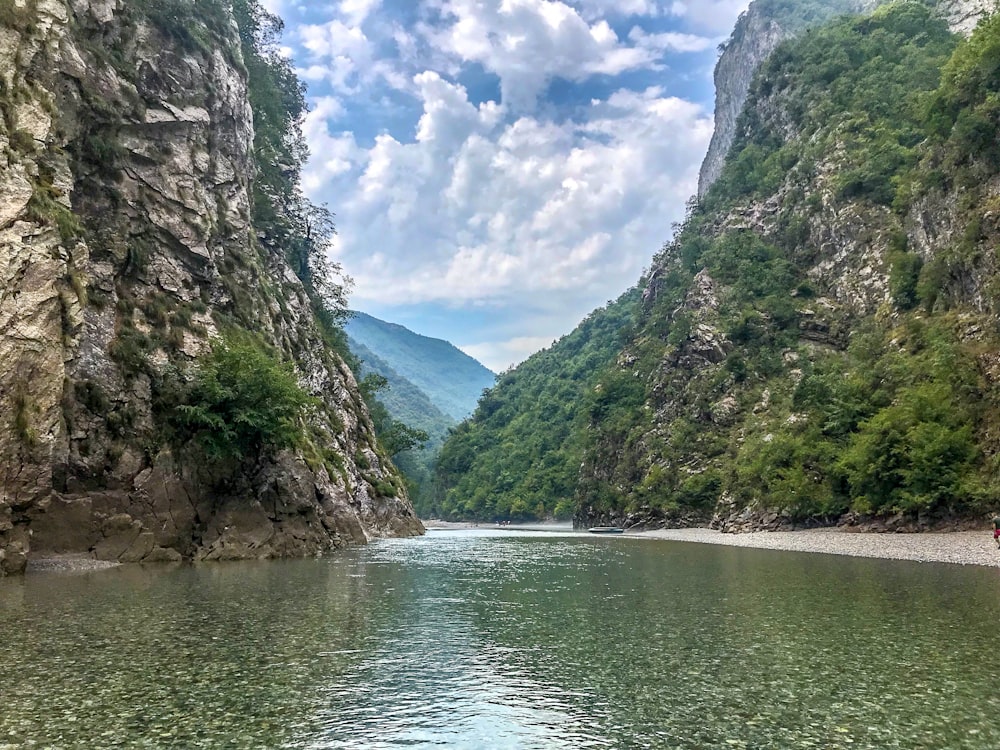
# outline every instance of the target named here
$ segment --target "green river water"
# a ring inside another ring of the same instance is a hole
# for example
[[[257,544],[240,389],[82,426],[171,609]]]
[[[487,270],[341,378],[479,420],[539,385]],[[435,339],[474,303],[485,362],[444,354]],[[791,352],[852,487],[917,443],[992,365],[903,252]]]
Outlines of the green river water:
[[[130,567],[83,573],[37,573],[0,583],[0,748],[854,748],[989,749],[1000,748],[1000,570],[860,559],[560,533],[484,531],[433,531],[422,539],[382,542],[320,560],[167,567]]]

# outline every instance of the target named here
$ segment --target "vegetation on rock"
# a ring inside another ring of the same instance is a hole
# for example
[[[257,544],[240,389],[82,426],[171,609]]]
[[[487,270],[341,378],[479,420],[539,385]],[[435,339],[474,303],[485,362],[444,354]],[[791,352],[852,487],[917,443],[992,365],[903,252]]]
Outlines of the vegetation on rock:
[[[184,442],[193,441],[209,457],[215,459],[233,459],[256,458],[261,453],[293,448],[302,444],[304,436],[301,418],[305,409],[315,401],[299,387],[294,369],[290,363],[283,363],[259,341],[250,336],[234,334],[213,342],[211,350],[197,363],[190,383],[186,385],[182,400],[173,410],[172,419],[175,437]]]
[[[635,289],[590,315],[575,331],[498,378],[497,386],[485,392],[472,418],[454,429],[439,455],[436,467],[436,484],[430,507],[425,512],[439,517],[508,518],[522,519],[572,516],[577,478],[584,451],[587,404],[601,396],[592,394],[594,374],[612,363],[623,342],[640,294]]]

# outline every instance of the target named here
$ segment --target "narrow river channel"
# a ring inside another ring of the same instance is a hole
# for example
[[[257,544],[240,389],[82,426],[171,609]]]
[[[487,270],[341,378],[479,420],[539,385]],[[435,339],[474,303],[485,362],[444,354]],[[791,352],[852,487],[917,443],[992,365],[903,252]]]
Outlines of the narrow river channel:
[[[490,530],[432,531],[422,539],[382,542],[320,560],[167,567],[130,567],[82,573],[33,573],[22,579],[0,580],[0,748],[754,748],[990,749],[1000,748],[1000,570],[791,553],[625,538],[596,538],[564,532]]]

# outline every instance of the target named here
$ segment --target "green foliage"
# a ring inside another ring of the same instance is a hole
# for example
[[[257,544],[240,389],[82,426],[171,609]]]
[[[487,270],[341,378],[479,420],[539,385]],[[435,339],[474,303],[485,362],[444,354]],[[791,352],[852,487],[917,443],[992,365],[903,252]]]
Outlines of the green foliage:
[[[325,207],[312,204],[304,195],[301,185],[301,171],[309,152],[301,128],[306,111],[305,86],[298,78],[290,60],[279,52],[279,43],[283,24],[280,18],[266,11],[258,0],[233,0],[232,6],[239,30],[243,59],[248,75],[248,94],[254,114],[254,149],[257,171],[253,185],[253,224],[264,236],[265,245],[279,249],[305,287],[315,306],[321,311],[321,324],[333,330],[340,327],[348,316],[347,297],[352,283],[339,265],[330,260],[329,249],[335,230],[332,213]]]
[[[455,420],[440,410],[423,391],[398,373],[385,361],[365,346],[352,339],[349,346],[361,361],[354,369],[363,376],[372,373],[380,375],[386,379],[386,387],[378,392],[377,398],[386,411],[385,418],[376,422],[376,429],[383,444],[393,455],[393,460],[409,482],[409,495],[419,513],[429,500],[434,460],[450,428],[455,425]],[[460,370],[455,379],[461,381]]]
[[[29,0],[19,7],[15,4],[14,0],[0,0],[0,27],[5,27],[21,31],[30,29],[37,20],[37,0]]]
[[[10,147],[16,152],[27,155],[33,154],[37,150],[37,145],[33,135],[28,131],[17,129],[11,133],[9,139]]]
[[[134,0],[134,4],[161,33],[188,49],[211,53],[220,38],[227,38],[229,29],[229,10],[225,0]]]
[[[978,425],[989,415],[981,406],[985,393],[972,351],[957,342],[946,320],[911,325],[906,331],[872,329],[858,335],[844,360],[830,359],[799,383],[793,406],[809,413],[807,447],[823,460],[813,460],[811,476],[820,484],[815,497],[834,498],[833,509],[887,512],[977,507],[986,492],[983,477],[986,462],[977,441]],[[751,479],[770,476],[773,468],[765,464]],[[779,454],[795,456],[801,453],[781,443]],[[820,503],[804,507],[815,511]]]
[[[132,377],[145,371],[148,366],[148,358],[154,347],[154,342],[150,337],[130,325],[124,325],[111,345],[109,351],[111,358],[118,363],[126,377]]]
[[[905,252],[896,252],[890,256],[890,292],[894,301],[901,309],[908,310],[913,309],[917,305],[920,298],[919,287],[920,278],[924,260],[919,255]]]
[[[71,244],[82,235],[82,226],[71,210],[58,200],[61,196],[61,191],[52,184],[51,177],[43,170],[40,174],[27,207],[28,218],[36,222],[55,225],[64,244]]]
[[[232,335],[214,343],[210,352],[199,361],[171,419],[175,440],[183,444],[194,444],[211,459],[240,459],[256,457],[262,453],[294,448],[303,440],[301,417],[314,402],[299,385],[291,364],[281,362],[260,342],[247,336]]]
[[[393,418],[378,396],[389,388],[389,380],[379,373],[370,373],[359,382],[360,391],[368,407],[377,436],[388,454],[393,457],[412,450],[422,448],[429,439],[428,433],[420,429],[411,427]]]
[[[944,68],[940,88],[926,101],[926,112],[929,131],[941,145],[938,169],[957,176],[962,186],[972,186],[981,179],[1000,171],[1000,147],[996,135],[1000,122],[1000,14],[996,14],[983,21],[969,39],[962,42]]]
[[[805,424],[783,425],[773,432],[753,436],[742,445],[734,465],[734,474],[728,488],[743,499],[753,501],[764,507],[787,510],[795,517],[825,516],[842,511],[827,473],[830,463],[836,459],[835,445],[810,421]]]
[[[890,405],[862,424],[839,462],[849,484],[855,506],[866,509],[911,511],[932,509],[941,504],[955,505],[964,501],[963,484],[974,473],[979,452],[974,440],[971,425],[961,422],[961,409],[954,408],[952,389],[945,383],[928,383],[901,389],[897,403]]]
[[[32,415],[36,410],[25,392],[20,390],[14,394],[13,403],[14,410],[13,421],[14,432],[25,448],[35,448],[38,444],[38,434],[32,424]]]
[[[743,134],[734,145],[725,172],[703,202],[703,209],[720,209],[734,199],[772,195],[791,173],[810,177],[809,166],[835,152],[845,163],[838,178],[837,193],[842,200],[863,200],[882,205],[893,205],[904,172],[917,164],[924,133],[923,119],[926,96],[938,86],[941,69],[956,44],[952,34],[924,3],[898,2],[885,6],[866,18],[844,18],[781,46],[762,67],[751,92],[739,131]],[[802,137],[788,139],[778,123],[762,119],[776,96],[785,97]]]
[[[452,431],[438,456],[433,497],[420,513],[447,518],[513,519],[568,518],[572,513],[580,464],[583,460],[585,431],[591,410],[601,409],[599,393],[595,394],[598,374],[614,360],[639,302],[639,291],[634,289],[606,307],[592,313],[575,331],[531,358],[517,368],[501,375],[495,387],[484,391],[474,415]],[[640,382],[634,398],[642,401]]]

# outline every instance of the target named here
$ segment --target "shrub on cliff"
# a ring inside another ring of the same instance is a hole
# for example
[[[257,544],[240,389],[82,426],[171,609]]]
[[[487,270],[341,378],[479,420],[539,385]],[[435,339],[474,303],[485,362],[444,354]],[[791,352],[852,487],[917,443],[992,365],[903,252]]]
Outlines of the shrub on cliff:
[[[247,336],[231,336],[217,341],[198,364],[180,404],[175,409],[172,421],[176,436],[181,442],[198,445],[209,458],[236,459],[294,447],[301,441],[302,432],[299,418],[313,399],[300,387],[290,364],[279,361],[257,341]]]

